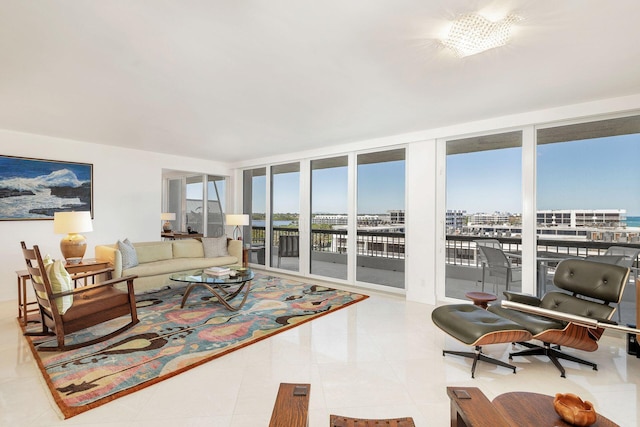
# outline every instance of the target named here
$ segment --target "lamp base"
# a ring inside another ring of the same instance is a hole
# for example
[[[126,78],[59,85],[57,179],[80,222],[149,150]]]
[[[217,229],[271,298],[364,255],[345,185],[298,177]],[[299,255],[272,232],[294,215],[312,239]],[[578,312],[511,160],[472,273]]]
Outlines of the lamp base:
[[[172,231],[172,227],[170,222],[168,221],[166,221],[163,225],[163,232],[167,233]]]
[[[63,256],[68,263],[73,264],[77,264],[81,262],[86,250],[87,245],[85,237],[79,234],[73,234],[71,233],[61,240],[60,245],[60,249]]]

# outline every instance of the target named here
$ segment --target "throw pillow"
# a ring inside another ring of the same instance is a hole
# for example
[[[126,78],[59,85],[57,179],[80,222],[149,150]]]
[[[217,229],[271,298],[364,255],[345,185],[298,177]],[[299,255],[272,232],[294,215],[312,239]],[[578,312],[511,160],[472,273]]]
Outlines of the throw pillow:
[[[228,256],[229,255],[227,247],[227,238],[224,236],[220,237],[208,238],[202,238],[202,242],[204,251],[205,258],[212,258],[224,256]]]
[[[122,257],[122,266],[123,270],[134,267],[138,265],[138,260],[136,251],[134,247],[127,237],[124,241],[118,241],[117,245]]]
[[[45,265],[46,272],[49,279],[52,290],[54,294],[73,290],[73,285],[71,277],[65,268],[63,260],[52,261],[49,257],[49,263]],[[73,302],[73,295],[69,295],[58,298],[54,298],[59,312],[62,316],[70,308]]]

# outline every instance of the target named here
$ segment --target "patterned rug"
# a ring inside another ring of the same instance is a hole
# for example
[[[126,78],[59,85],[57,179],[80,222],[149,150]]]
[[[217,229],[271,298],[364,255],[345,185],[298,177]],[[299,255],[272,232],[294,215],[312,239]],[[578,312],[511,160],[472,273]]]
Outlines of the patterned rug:
[[[179,308],[185,286],[178,286],[137,296],[139,324],[118,336],[98,344],[66,352],[38,352],[33,345],[33,341],[41,341],[43,337],[28,337],[36,360],[54,398],[64,417],[68,418],[173,376],[223,355],[367,298],[363,295],[256,273],[247,301],[241,310],[233,312],[227,310],[204,288],[198,287],[193,290],[184,309]],[[88,329],[73,336],[73,340],[86,340],[110,327],[116,328],[126,319],[122,318],[97,328]]]

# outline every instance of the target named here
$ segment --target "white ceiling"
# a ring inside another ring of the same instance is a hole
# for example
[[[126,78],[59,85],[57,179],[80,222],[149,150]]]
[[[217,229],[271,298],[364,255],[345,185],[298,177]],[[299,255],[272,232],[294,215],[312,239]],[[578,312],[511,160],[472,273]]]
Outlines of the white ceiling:
[[[530,1],[398,0],[0,0],[0,128],[119,146],[226,161],[260,157],[393,135],[569,104],[640,93],[640,0],[534,0]],[[509,45],[460,60],[438,42],[449,20],[468,12],[480,12],[491,18],[512,12],[522,16]]]

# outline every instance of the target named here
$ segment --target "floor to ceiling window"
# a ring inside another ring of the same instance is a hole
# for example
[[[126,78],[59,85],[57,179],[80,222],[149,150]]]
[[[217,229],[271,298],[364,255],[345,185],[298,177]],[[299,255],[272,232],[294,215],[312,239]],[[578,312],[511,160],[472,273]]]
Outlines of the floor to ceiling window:
[[[250,232],[244,234],[245,243],[250,245],[250,263],[265,265],[266,245],[266,176],[266,167],[247,170],[243,171],[243,205],[244,213],[250,215]]]
[[[223,219],[226,184],[226,178],[222,176],[208,175],[185,175],[181,173],[166,171],[164,173],[167,184],[166,186],[165,211],[176,214],[176,220],[171,222],[174,231],[188,232],[202,234],[209,237],[216,237],[224,235]]]
[[[467,292],[484,290],[499,295],[506,288],[516,291],[522,290],[521,260],[522,202],[522,131],[509,132],[446,141],[446,237],[445,296],[464,300]]]
[[[300,164],[296,162],[271,167],[271,209],[270,228],[272,250],[269,266],[294,271],[299,271],[300,251],[299,221],[300,209]]]
[[[405,148],[385,151],[357,154],[357,190],[356,281],[376,284],[404,289],[405,252]]]
[[[347,280],[347,273],[348,199],[348,156],[315,160],[311,161],[311,230],[310,273],[318,275]]]
[[[539,128],[537,132],[537,192],[536,196],[538,247],[538,293],[542,294],[552,288],[554,268],[559,261],[553,258],[586,257],[593,260],[608,261],[613,259],[602,255],[623,256],[614,262],[633,268],[629,283],[625,289],[619,311],[614,320],[624,324],[635,323],[635,280],[638,274],[638,256],[640,249],[640,170],[637,163],[640,158],[640,115],[582,123]]]

